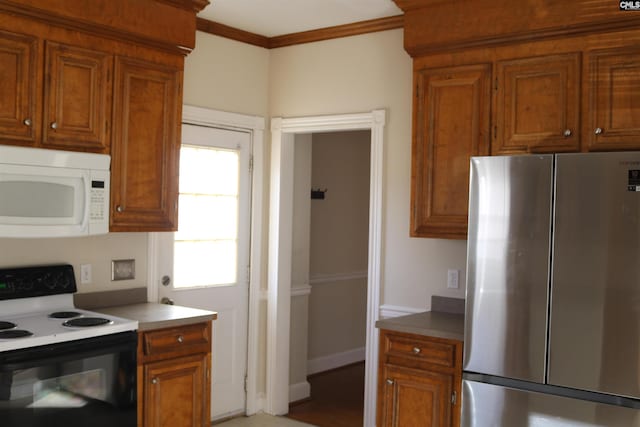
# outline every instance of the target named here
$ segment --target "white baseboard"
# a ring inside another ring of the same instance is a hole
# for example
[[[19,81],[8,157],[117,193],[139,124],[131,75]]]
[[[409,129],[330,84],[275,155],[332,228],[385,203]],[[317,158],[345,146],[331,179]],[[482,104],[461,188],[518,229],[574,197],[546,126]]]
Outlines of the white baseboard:
[[[365,347],[355,349],[330,355],[324,356],[307,361],[307,374],[309,375],[337,368],[365,360]]]
[[[289,385],[289,403],[294,402],[309,398],[310,396],[310,384],[308,381],[305,381],[294,384]]]
[[[380,318],[389,318],[412,314],[421,313],[427,310],[424,308],[420,309],[409,307],[383,304],[380,308],[379,311]]]

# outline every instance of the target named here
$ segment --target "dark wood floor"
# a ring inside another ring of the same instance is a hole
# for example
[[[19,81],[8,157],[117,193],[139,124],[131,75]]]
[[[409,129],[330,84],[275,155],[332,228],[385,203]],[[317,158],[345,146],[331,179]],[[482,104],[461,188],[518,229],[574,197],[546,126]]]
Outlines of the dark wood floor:
[[[287,417],[321,427],[361,427],[363,423],[364,389],[364,362],[313,375],[308,378],[311,388],[311,399],[291,404]]]

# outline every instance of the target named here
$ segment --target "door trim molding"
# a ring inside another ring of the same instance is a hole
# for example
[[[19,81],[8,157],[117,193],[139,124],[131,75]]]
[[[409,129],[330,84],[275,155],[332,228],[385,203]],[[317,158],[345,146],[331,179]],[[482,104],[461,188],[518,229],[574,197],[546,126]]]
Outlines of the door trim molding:
[[[271,118],[271,159],[269,229],[267,339],[266,412],[279,416],[288,412],[289,374],[289,346],[290,324],[292,246],[293,186],[293,148],[296,133],[360,130],[371,130],[371,156],[369,222],[369,234],[367,296],[367,321],[364,426],[375,426],[377,375],[378,337],[374,326],[379,316],[381,273],[382,229],[382,203],[384,128],[386,120],[386,110],[376,110],[366,113],[293,118]]]
[[[264,238],[263,233],[264,190],[263,185],[264,163],[264,135],[265,121],[263,117],[232,113],[187,105],[183,105],[182,116],[182,123],[206,126],[251,133],[251,154],[253,158],[253,171],[251,179],[251,215],[249,293],[248,316],[247,379],[246,406],[246,414],[251,415],[264,409],[264,395],[257,390],[259,370],[259,320],[261,277],[261,267],[263,263],[262,247]],[[148,244],[148,276],[150,285],[147,296],[148,300],[154,302],[158,301],[158,292],[160,280],[158,276],[156,260],[158,245],[156,233],[149,233]]]

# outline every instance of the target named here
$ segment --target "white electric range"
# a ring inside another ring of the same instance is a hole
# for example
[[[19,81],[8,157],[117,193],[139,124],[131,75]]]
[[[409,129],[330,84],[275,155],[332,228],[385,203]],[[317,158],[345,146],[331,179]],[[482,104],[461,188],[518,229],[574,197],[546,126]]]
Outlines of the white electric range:
[[[0,352],[8,351],[65,342],[136,330],[139,322],[131,320],[95,312],[74,308],[73,295],[76,291],[75,279],[72,266],[68,265],[33,267],[0,270]]]

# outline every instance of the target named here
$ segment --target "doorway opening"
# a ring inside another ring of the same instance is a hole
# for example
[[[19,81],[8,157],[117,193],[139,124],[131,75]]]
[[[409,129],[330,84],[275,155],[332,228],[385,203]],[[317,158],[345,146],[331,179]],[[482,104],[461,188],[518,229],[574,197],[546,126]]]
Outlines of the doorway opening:
[[[292,277],[294,202],[294,144],[299,135],[326,132],[370,130],[370,157],[368,222],[368,240],[366,274],[367,289],[366,320],[364,425],[372,425],[375,421],[378,337],[375,328],[379,307],[381,264],[382,163],[385,116],[385,110],[377,110],[369,113],[298,118],[272,118],[271,177],[270,190],[268,292],[267,335],[267,392],[266,411],[279,416],[288,412],[289,399]]]
[[[364,393],[364,369],[366,333],[370,166],[371,130],[357,130],[296,135],[294,149],[293,249],[292,258],[291,312],[289,417],[318,426],[334,426],[337,421],[323,414],[329,411],[341,420],[341,426],[361,427],[363,419]],[[350,374],[350,384],[343,383],[335,370],[339,369],[344,374]],[[343,368],[354,363],[360,363],[351,369]],[[328,392],[333,385],[337,386],[333,393]]]

